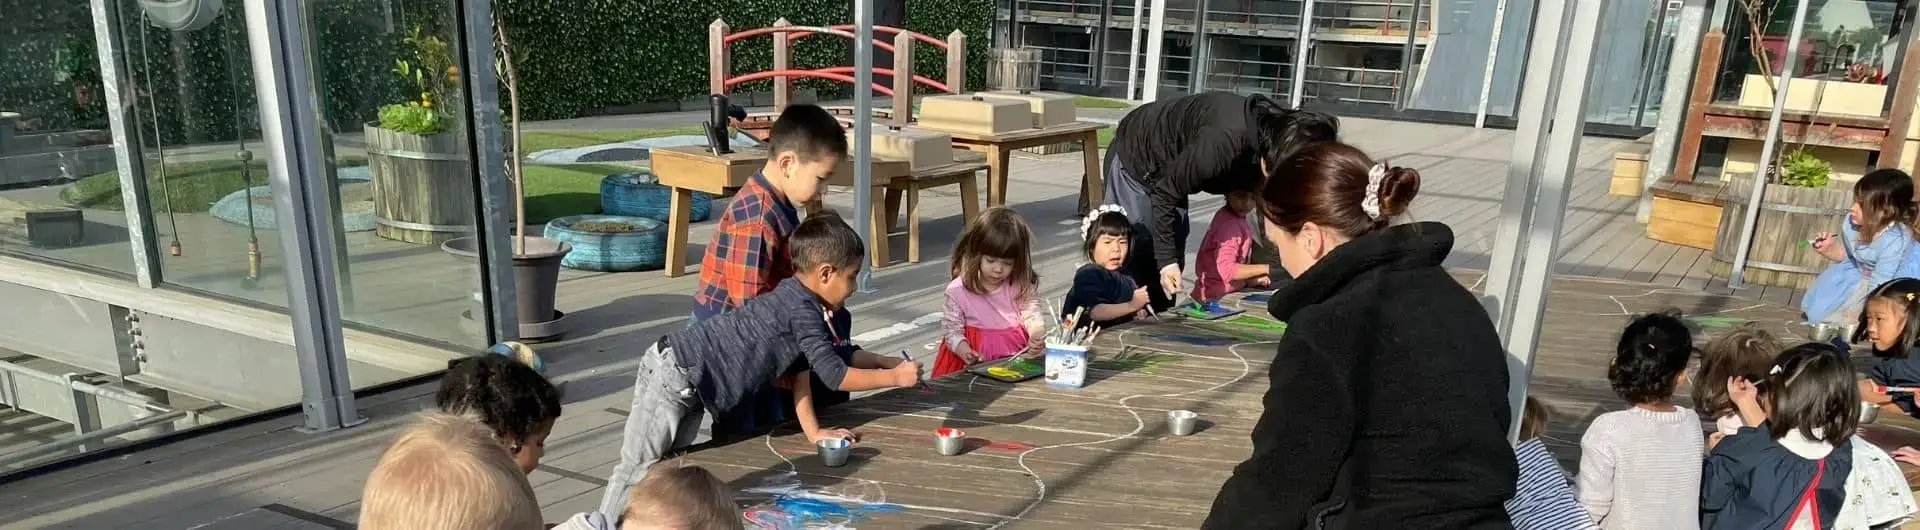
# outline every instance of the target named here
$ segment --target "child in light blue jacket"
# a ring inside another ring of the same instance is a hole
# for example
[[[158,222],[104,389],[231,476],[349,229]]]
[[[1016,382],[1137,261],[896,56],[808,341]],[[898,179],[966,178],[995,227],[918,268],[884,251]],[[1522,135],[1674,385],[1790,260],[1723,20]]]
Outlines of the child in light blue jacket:
[[[1854,324],[1867,294],[1874,287],[1896,278],[1920,276],[1920,245],[1915,245],[1912,227],[1916,219],[1913,182],[1910,176],[1898,169],[1878,169],[1864,176],[1854,186],[1855,201],[1838,234],[1823,231],[1812,240],[1812,249],[1833,262],[1809,286],[1802,300],[1801,307],[1808,322],[1841,325]]]

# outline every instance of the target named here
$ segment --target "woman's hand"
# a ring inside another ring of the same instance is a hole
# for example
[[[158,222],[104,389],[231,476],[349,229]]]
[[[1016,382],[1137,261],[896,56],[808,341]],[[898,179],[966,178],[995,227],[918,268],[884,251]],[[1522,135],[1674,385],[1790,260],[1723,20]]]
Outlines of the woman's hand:
[[[1836,262],[1844,260],[1846,256],[1845,250],[1839,243],[1839,239],[1836,234],[1829,232],[1822,232],[1817,234],[1811,244],[1814,250],[1822,256]]]
[[[1165,291],[1170,296],[1174,293],[1180,292],[1182,284],[1182,271],[1179,264],[1171,264],[1164,267],[1160,270],[1160,279],[1161,285]]]

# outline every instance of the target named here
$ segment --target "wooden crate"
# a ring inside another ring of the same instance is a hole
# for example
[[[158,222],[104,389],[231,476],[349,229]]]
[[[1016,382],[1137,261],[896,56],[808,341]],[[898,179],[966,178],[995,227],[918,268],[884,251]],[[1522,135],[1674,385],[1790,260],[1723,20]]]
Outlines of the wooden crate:
[[[1612,176],[1609,188],[1609,195],[1636,197],[1642,194],[1643,186],[1643,180],[1647,165],[1648,154],[1642,150],[1635,150],[1615,153],[1612,171]]]
[[[1652,205],[1646,234],[1650,239],[1706,250],[1712,250],[1721,220],[1722,210],[1719,201],[1724,189],[1719,184],[1683,183],[1664,181],[1652,187]]]

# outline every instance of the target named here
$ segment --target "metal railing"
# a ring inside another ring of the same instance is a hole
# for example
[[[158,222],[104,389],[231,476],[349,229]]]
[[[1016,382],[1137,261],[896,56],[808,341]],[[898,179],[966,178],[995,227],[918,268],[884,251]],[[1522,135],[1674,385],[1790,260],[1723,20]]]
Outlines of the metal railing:
[[[56,388],[61,396],[57,402],[71,414],[59,420],[73,423],[75,435],[51,441],[23,450],[0,455],[0,468],[8,468],[45,457],[72,452],[84,452],[95,449],[108,439],[151,428],[160,427],[182,419],[197,421],[197,415],[191,411],[174,409],[154,402],[150,397],[122,389],[94,384],[81,380],[80,374],[70,373],[57,375],[6,361],[0,361],[0,388],[6,391],[1,397],[8,406],[31,413],[47,415],[61,413],[27,405],[28,398],[41,399],[45,406],[44,397],[23,392],[22,383],[39,383],[43,391],[50,387]],[[97,401],[102,400],[138,410],[135,420],[95,429],[89,426],[98,419],[99,403],[87,403],[88,396]]]

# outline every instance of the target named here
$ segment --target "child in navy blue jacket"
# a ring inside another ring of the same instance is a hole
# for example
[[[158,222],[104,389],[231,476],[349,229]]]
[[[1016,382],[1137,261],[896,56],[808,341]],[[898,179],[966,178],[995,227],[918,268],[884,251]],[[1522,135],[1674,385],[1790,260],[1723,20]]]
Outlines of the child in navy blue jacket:
[[[1920,331],[1920,279],[1898,278],[1876,287],[1867,295],[1852,342],[1869,341],[1876,363],[1867,370],[1867,378],[1860,380],[1859,389],[1862,400],[1881,406],[1883,412],[1900,412],[1920,417],[1912,393],[1887,393],[1885,387],[1907,387],[1920,386],[1920,356],[1910,351],[1917,346],[1915,333]]]
[[[1082,220],[1083,251],[1090,262],[1077,270],[1061,310],[1061,318],[1070,318],[1083,309],[1087,314],[1076,321],[1076,327],[1098,326],[1102,328],[1129,322],[1148,305],[1149,297],[1147,289],[1135,283],[1123,270],[1133,230],[1122,207],[1104,204]]]
[[[1847,498],[1846,484],[1853,465],[1850,439],[1858,424],[1858,394],[1848,354],[1828,344],[1808,343],[1783,351],[1764,380],[1755,383],[1737,375],[1725,383],[1744,424],[1736,434],[1718,440],[1711,448],[1703,470],[1701,491],[1702,529],[1767,529],[1808,530],[1831,527]]]

